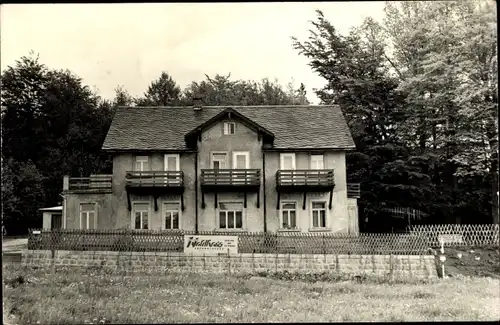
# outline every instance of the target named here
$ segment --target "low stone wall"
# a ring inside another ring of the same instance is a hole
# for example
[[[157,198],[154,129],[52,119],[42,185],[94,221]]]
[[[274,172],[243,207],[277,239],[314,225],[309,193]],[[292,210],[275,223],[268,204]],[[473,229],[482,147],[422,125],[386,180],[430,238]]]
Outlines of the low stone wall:
[[[262,271],[312,272],[317,273],[325,272],[340,273],[355,275],[373,275],[382,277],[389,276],[400,278],[410,278],[427,279],[437,277],[434,255],[414,256],[390,255],[333,255],[311,254],[248,254],[244,253],[232,255],[192,255],[175,252],[122,252],[100,251],[66,251],[24,250],[22,254],[22,264],[29,266],[52,266],[101,267],[133,272],[137,271],[160,272],[187,272],[250,273]]]

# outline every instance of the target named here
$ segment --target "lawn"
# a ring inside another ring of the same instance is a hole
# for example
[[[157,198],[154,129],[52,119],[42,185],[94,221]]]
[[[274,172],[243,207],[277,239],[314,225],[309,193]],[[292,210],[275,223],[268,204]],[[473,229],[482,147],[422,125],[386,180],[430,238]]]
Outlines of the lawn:
[[[428,283],[398,284],[367,282],[361,283],[349,281],[339,282],[317,282],[287,281],[266,277],[249,277],[208,274],[132,275],[107,274],[103,271],[61,270],[54,274],[46,271],[27,269],[16,266],[4,266],[4,307],[15,315],[14,324],[41,324],[113,323],[274,322],[389,321],[488,321],[500,319],[500,283],[498,279],[484,278],[457,278],[441,279]],[[22,275],[24,284],[10,280]]]

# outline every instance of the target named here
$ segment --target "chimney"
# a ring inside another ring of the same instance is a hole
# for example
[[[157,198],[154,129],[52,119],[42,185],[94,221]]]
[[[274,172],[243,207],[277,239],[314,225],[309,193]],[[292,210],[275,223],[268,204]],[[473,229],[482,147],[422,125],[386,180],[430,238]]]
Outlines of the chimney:
[[[198,95],[197,97],[193,97],[193,108],[195,111],[199,111],[202,110],[203,105],[201,96],[200,98]]]

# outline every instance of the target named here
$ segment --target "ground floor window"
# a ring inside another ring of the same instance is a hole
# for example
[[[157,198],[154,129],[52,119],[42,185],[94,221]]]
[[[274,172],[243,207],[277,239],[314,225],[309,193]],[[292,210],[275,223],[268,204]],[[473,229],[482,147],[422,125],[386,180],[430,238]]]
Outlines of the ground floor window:
[[[281,225],[283,229],[295,229],[296,227],[296,202],[282,202],[281,205]]]
[[[219,228],[224,229],[243,229],[243,203],[219,203]]]
[[[325,228],[326,226],[326,202],[312,202],[312,223],[314,228]]]
[[[96,207],[94,203],[82,203],[84,204],[80,204],[80,229],[95,229],[96,227],[96,213],[95,209]]]
[[[149,221],[150,207],[149,203],[134,203],[133,206],[133,219],[134,229],[148,229]]]
[[[180,204],[178,203],[164,203],[164,229],[179,229],[180,217]]]

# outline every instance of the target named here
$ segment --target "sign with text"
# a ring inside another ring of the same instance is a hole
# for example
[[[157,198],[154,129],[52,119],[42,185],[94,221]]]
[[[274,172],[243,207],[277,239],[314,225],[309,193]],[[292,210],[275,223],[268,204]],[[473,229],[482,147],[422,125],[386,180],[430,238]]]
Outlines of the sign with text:
[[[458,234],[445,234],[443,235],[439,235],[438,239],[440,243],[446,244],[463,243],[463,240],[462,235]]]
[[[225,236],[203,235],[184,235],[184,253],[199,254],[238,254],[238,236]]]

